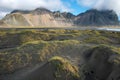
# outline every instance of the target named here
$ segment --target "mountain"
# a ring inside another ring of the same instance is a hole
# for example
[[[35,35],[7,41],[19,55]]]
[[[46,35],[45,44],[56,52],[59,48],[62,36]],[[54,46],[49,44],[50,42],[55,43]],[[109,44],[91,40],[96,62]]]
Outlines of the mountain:
[[[12,11],[10,14],[8,14],[2,19],[0,25],[4,26],[8,25],[11,26],[16,26],[14,27],[19,26],[19,27],[21,26],[42,27],[62,27],[83,26],[96,26],[113,25],[119,25],[119,22],[117,14],[114,11],[110,10],[100,11],[93,9],[87,11],[76,16],[71,13],[67,12],[60,13],[62,12],[58,11],[53,12],[45,8],[38,8],[34,10],[16,10]],[[3,25],[4,22],[4,24],[7,24],[5,25]]]
[[[118,17],[116,13],[115,12],[111,10],[99,11],[95,9],[91,9],[93,10],[89,10],[84,13],[79,14],[75,19],[75,24],[80,25],[87,26],[91,25],[95,26],[96,24],[96,26],[107,25],[118,25],[119,23]]]
[[[52,27],[50,26],[55,27],[60,27],[64,26],[62,27],[71,26],[73,25],[72,17],[73,15],[69,13],[61,13],[57,11],[55,12],[51,12],[51,11],[44,8],[37,8],[37,9],[30,11],[15,10],[13,11],[9,14],[5,16],[2,20],[3,21],[7,24],[15,26],[32,26],[36,27],[34,26],[41,27]]]
[[[0,20],[0,27],[1,25],[3,26],[7,26],[9,25],[4,22],[5,21]]]

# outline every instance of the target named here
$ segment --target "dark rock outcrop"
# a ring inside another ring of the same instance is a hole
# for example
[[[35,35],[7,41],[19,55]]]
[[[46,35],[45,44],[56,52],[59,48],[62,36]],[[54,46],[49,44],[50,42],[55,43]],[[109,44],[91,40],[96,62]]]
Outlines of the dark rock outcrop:
[[[24,10],[15,10],[11,12],[11,14],[15,13],[19,13],[26,14],[30,13],[30,11]]]
[[[67,12],[63,12],[62,14],[65,18],[70,19],[72,19],[76,16],[71,13]]]
[[[49,13],[47,14],[53,13],[51,11],[45,8],[38,8],[30,12],[33,14],[36,14],[41,15],[39,14],[44,14]]]

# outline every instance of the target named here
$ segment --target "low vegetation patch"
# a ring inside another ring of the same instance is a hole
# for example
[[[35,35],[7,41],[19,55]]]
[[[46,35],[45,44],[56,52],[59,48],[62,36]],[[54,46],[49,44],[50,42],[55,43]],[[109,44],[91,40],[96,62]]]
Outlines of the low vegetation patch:
[[[100,44],[105,44],[103,45],[111,46],[112,50],[116,51],[119,55],[120,51],[119,45],[120,41],[120,33],[118,32],[110,32],[91,30],[65,30],[61,29],[59,30],[49,29],[25,30],[11,29],[13,30],[0,30],[0,74],[4,74],[13,72],[19,69],[23,68],[27,66],[34,65],[39,63],[44,62],[50,59],[50,61],[54,60],[58,60],[67,65],[62,65],[62,69],[66,69],[66,67],[69,67],[69,70],[73,73],[76,73],[76,71],[74,72],[74,67],[69,65],[67,61],[59,57],[55,57],[51,59],[50,58],[54,56],[65,56],[73,62],[75,62],[75,61],[71,59],[75,57],[75,59],[79,60],[80,56],[85,49],[92,48]],[[76,76],[78,76],[77,73]]]
[[[60,78],[61,76],[61,78],[66,75],[67,75],[66,78],[67,80],[67,77],[72,77],[78,79],[79,78],[79,74],[78,67],[76,66],[72,66],[72,64],[70,62],[63,58],[58,56],[56,56],[52,58],[49,60],[49,64],[50,63],[55,66],[56,70],[56,72],[54,74],[56,79],[59,80],[56,78]],[[63,75],[63,73],[64,73],[64,74]]]

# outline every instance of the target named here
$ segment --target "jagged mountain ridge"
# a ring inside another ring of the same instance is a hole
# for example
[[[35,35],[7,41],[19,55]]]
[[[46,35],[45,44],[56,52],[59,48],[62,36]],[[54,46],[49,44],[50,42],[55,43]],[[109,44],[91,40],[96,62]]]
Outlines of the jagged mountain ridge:
[[[3,22],[8,25],[15,26],[24,26],[41,27],[62,27],[79,26],[93,26],[114,25],[119,25],[119,22],[117,14],[113,11],[112,10],[100,11],[93,9],[87,11],[76,16],[71,13],[67,12],[60,13],[62,12],[58,11],[53,12],[47,9],[43,8],[37,8],[37,9],[29,11],[27,10],[15,10],[13,11],[9,14],[5,16],[2,20],[2,22]]]
[[[85,25],[87,26],[88,25],[98,25],[96,26],[105,25],[118,25],[119,23],[118,17],[116,13],[112,10],[107,10],[99,11],[95,9],[91,9],[93,10],[89,10],[84,13],[79,14],[76,18],[75,23],[75,24],[80,25],[86,26]]]
[[[15,26],[34,26],[34,27],[36,26],[45,27],[43,26],[48,27],[52,27],[50,26],[55,27],[56,27],[65,26],[63,27],[67,26],[71,26],[73,25],[72,21],[73,23],[72,19],[68,18],[70,19],[67,19],[65,13],[64,14],[63,12],[64,16],[59,12],[58,11],[56,12],[51,12],[51,11],[44,8],[37,8],[37,9],[30,11],[28,11],[16,10],[5,16],[2,20],[3,21],[8,24]]]

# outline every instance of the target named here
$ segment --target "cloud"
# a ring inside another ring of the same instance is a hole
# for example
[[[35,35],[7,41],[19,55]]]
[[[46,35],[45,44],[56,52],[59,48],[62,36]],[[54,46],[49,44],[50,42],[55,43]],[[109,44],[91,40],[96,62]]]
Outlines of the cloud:
[[[44,7],[50,10],[54,10],[54,11],[58,10],[62,11],[66,11],[67,12],[72,10],[70,9],[68,3],[67,5],[61,0],[0,0],[0,16],[4,16],[2,15],[5,14],[6,10],[9,10],[6,12],[10,11],[9,12],[16,9],[28,10],[32,10],[39,7]],[[4,10],[1,10],[2,9]]]
[[[106,9],[110,10],[114,10],[119,16],[120,14],[120,0],[77,0],[78,3],[82,6],[90,8],[94,8],[100,10],[108,10]]]
[[[43,7],[47,8],[51,10],[56,10],[67,11],[71,10],[66,6],[68,5],[63,4],[65,3],[61,1],[63,0],[53,0],[55,1],[51,0],[0,0],[0,7],[10,9],[28,9],[26,10],[30,9],[28,10],[34,9],[39,7]]]
[[[4,16],[10,12],[0,12],[0,19]]]
[[[10,13],[11,10],[2,8],[0,6],[0,19],[4,17],[6,14]]]

